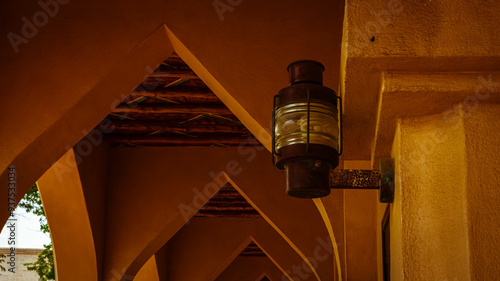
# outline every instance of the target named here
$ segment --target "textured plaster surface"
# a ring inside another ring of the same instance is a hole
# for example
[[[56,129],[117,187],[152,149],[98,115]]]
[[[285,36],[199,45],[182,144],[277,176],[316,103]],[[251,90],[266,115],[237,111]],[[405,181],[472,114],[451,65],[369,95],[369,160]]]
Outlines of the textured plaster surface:
[[[415,1],[383,0],[367,1],[354,0],[347,2],[344,29],[344,42],[342,56],[341,86],[344,99],[344,143],[349,144],[346,148],[344,156],[346,160],[354,159],[367,160],[371,157],[375,136],[388,135],[384,147],[383,157],[388,157],[395,125],[385,131],[376,132],[379,97],[384,92],[382,73],[394,71],[420,73],[446,72],[459,73],[465,72],[498,71],[500,63],[500,34],[498,27],[500,23],[500,2],[494,0],[478,2],[464,1]],[[395,109],[401,109],[396,116],[386,116],[393,123],[399,117],[404,117],[405,110],[410,109],[408,102],[395,100]],[[414,106],[416,111],[423,111],[420,115],[430,114],[425,107]],[[448,106],[457,101],[452,98],[439,103],[449,102]],[[407,80],[403,78],[399,84],[404,84]],[[427,80],[423,77],[421,83],[426,84]],[[377,167],[379,163],[375,161],[373,167]],[[431,98],[421,94],[427,100]],[[412,89],[410,80],[408,86]]]
[[[394,280],[470,280],[469,257],[470,253],[468,231],[469,222],[467,212],[468,199],[466,193],[470,187],[467,183],[467,164],[465,136],[463,121],[463,111],[444,119],[442,114],[402,120],[399,126],[398,139],[395,143],[397,170],[396,196],[391,219],[391,242],[392,276]]]
[[[462,105],[467,110],[475,110],[479,103],[500,103],[500,77],[500,72],[434,72],[426,73],[404,72],[382,72],[382,82],[379,98],[376,132],[375,138],[372,144],[372,159],[374,168],[378,168],[379,158],[388,156],[398,118],[407,118],[442,113],[445,119],[456,111],[458,105]]]
[[[500,244],[499,240],[500,234],[500,105],[480,105],[477,110],[466,113],[464,117],[465,139],[465,150],[467,169],[466,176],[467,190],[466,194],[468,214],[468,223],[471,271],[471,280],[500,280],[500,260],[496,257],[500,257]]]

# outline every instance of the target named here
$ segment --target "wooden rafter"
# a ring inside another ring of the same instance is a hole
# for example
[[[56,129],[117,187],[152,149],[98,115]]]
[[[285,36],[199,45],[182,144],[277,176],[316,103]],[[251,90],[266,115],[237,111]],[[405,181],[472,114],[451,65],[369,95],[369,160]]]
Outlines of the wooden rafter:
[[[102,128],[108,131],[112,131],[113,135],[124,134],[141,134],[146,135],[152,132],[161,131],[168,132],[172,131],[181,132],[189,134],[204,134],[218,132],[225,134],[242,134],[249,133],[247,129],[242,129],[241,126],[233,124],[210,124],[206,122],[199,124],[192,124],[188,126],[184,125],[180,125],[177,123],[150,122],[142,121],[133,122],[127,121],[115,121],[115,122],[106,124]]]
[[[223,186],[217,194],[209,200],[205,206],[194,216],[197,217],[205,217],[209,218],[224,217],[249,217],[254,218],[261,217],[257,210],[254,209],[251,204],[250,204],[228,183]]]
[[[159,71],[156,71],[149,76],[152,77],[168,77],[187,78],[194,78],[198,79],[198,76],[190,69],[183,69],[169,68],[163,69]]]
[[[252,241],[240,254],[239,256],[242,257],[266,257],[266,254],[261,250],[259,246]]]
[[[173,100],[177,102],[186,103],[196,104],[211,103],[221,103],[219,99],[216,95],[211,92],[204,89],[198,88],[194,88],[187,91],[183,90],[183,86],[179,88],[168,88],[152,91],[136,91],[132,92],[130,96],[125,101],[131,100],[142,97],[153,98],[163,98]]]
[[[227,115],[232,115],[231,111],[227,107],[221,106],[199,106],[188,104],[177,105],[173,104],[174,105],[156,105],[134,106],[120,105],[112,112],[119,114],[123,113],[156,114],[174,114],[178,113],[183,114],[204,114]]]
[[[104,139],[113,145],[117,145],[146,146],[212,146],[216,145],[223,146],[237,146],[242,145],[261,146],[260,142],[252,136],[244,137],[241,136],[225,137],[218,136],[210,137],[205,136],[201,137],[191,137],[172,134],[172,136],[160,136],[154,135],[150,136],[134,135],[105,135]]]

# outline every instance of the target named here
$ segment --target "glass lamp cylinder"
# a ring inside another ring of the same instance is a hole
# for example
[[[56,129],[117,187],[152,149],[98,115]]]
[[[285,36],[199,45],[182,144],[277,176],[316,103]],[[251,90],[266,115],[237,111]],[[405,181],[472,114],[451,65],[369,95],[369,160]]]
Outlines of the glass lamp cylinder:
[[[339,146],[338,141],[339,132],[337,108],[330,104],[316,100],[312,100],[308,105],[307,101],[293,103],[282,106],[276,110],[276,122],[275,126],[276,142],[276,148],[277,150],[285,146],[302,143],[303,144],[307,143],[308,128],[309,126],[309,143],[320,144],[330,146],[338,150]]]
[[[324,69],[323,65],[314,61],[299,61],[291,64],[288,68],[290,75],[290,86],[279,91],[275,98],[274,119],[274,159],[277,167],[285,171],[287,179],[287,194],[294,197],[305,198],[314,198],[326,196],[330,193],[330,170],[338,166],[339,150],[339,126],[337,104],[337,97],[334,91],[322,85],[322,73]]]

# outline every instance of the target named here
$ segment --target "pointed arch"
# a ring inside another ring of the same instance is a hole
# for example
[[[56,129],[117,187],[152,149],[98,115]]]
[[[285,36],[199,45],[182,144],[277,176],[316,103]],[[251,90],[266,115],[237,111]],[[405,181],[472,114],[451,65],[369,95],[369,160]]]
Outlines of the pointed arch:
[[[56,279],[61,280],[79,280],[98,281],[99,275],[93,236],[84,195],[78,170],[73,150],[71,149],[42,176],[37,183],[50,229],[53,245],[55,269],[56,269]],[[62,167],[66,167],[70,170],[62,174],[61,171]],[[70,169],[67,165],[71,165]]]
[[[105,274],[109,276],[111,270],[125,268],[126,275],[134,275],[148,259],[173,237],[185,224],[229,178],[253,204],[273,227],[295,251],[301,252],[300,257],[310,258],[315,256],[315,251],[320,245],[317,238],[325,240],[328,234],[321,217],[312,201],[289,198],[284,193],[284,179],[279,171],[271,166],[268,152],[260,151],[255,148],[189,148],[113,148],[110,152],[110,161],[108,177],[108,194],[114,194],[107,201],[106,259]],[[331,254],[320,263],[317,274],[324,279],[333,278],[333,258]],[[295,231],[303,228],[307,222],[307,231]],[[142,222],[136,225],[129,224],[133,220]],[[223,171],[221,174],[214,171]]]
[[[261,248],[276,267],[290,280],[293,280],[291,271],[294,266],[300,267],[302,271],[310,273],[304,273],[304,280],[318,280],[312,272],[312,268],[303,269],[303,260],[263,218],[193,218],[190,223],[183,227],[167,244],[169,258],[167,271],[169,276],[168,280],[202,280],[211,281],[216,280],[247,246],[252,240]],[[197,265],[197,271],[189,271],[193,264]]]

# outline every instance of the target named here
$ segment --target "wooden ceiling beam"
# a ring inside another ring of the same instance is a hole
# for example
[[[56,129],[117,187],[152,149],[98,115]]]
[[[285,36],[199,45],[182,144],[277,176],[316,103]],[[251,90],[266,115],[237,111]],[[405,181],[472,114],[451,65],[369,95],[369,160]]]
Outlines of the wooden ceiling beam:
[[[239,211],[233,212],[227,211],[223,212],[219,211],[212,212],[208,211],[201,211],[194,215],[194,217],[219,218],[261,218],[261,216],[258,212],[256,213],[252,211],[246,212]]]
[[[120,105],[112,111],[113,113],[120,114],[136,113],[143,114],[187,114],[185,113],[194,114],[204,114],[227,115],[232,115],[232,113],[227,107],[221,106],[206,106],[180,105],[173,104],[171,105],[159,105],[151,106],[147,105],[143,106],[140,105],[136,107],[131,106],[127,105]]]
[[[176,137],[163,138],[156,136],[143,137],[127,135],[128,136],[111,134],[113,135],[105,135],[104,137],[110,144],[119,145],[119,144],[131,146],[208,146],[212,145],[231,146],[247,145],[252,146],[261,146],[261,143],[253,137],[239,137],[235,136],[231,137],[207,137],[193,138],[188,136],[182,137]]]
[[[157,100],[164,99],[180,103],[191,103],[195,104],[208,103],[215,103],[222,104],[219,98],[213,93],[208,91],[189,92],[169,91],[171,92],[161,91],[134,91],[123,101],[126,103],[142,97],[145,97],[152,100],[157,99]]]
[[[140,96],[157,97],[161,97],[172,98],[178,96],[192,97],[199,98],[217,98],[216,102],[221,102],[216,95],[207,88],[200,88],[202,87],[194,88],[187,88],[181,87],[177,88],[169,88],[157,89],[152,91],[142,90],[133,91],[130,95],[136,97]]]
[[[115,134],[149,134],[153,132],[160,131],[167,132],[172,131],[190,134],[204,134],[218,132],[226,134],[229,133],[246,134],[250,132],[243,126],[227,124],[228,125],[218,125],[196,124],[189,124],[189,126],[176,124],[147,122],[143,121],[115,121],[111,123],[103,123],[102,128]],[[170,120],[166,121],[170,123]]]
[[[222,211],[220,212],[227,211],[239,212],[242,211],[247,211],[258,212],[250,205],[251,206],[243,205],[239,206],[236,204],[227,205],[221,204],[217,204],[219,205],[209,205],[204,207],[203,210],[206,211]]]
[[[193,78],[187,80],[176,86],[171,86],[167,87],[168,84],[175,82],[181,78],[170,76],[161,76],[155,77],[149,76],[139,85],[138,89],[153,90],[165,89],[169,88],[173,89],[176,88],[187,87],[191,88],[194,87],[199,88],[210,89],[206,85],[202,80]],[[188,78],[183,78],[186,79]]]
[[[218,193],[217,196],[214,197],[210,199],[209,204],[236,204],[239,206],[244,206],[242,205],[252,208],[254,208],[240,195],[235,196],[231,194],[222,194]]]
[[[252,241],[239,255],[239,256],[246,257],[266,257],[266,254],[262,251],[260,247]]]
[[[214,126],[215,125],[225,125],[223,124],[243,126],[234,115],[224,115],[223,117],[230,119],[228,120],[215,118],[208,115],[204,118],[199,119],[187,122],[186,121],[198,115],[188,114],[168,114],[167,116],[164,114],[130,114],[128,115],[124,114],[120,114],[112,115],[114,114],[108,116],[108,119],[114,122],[120,121],[141,122],[148,123],[153,125],[157,124],[176,125],[183,125],[190,126],[195,124],[198,125]],[[126,117],[131,117],[135,117],[135,120],[128,119]],[[119,116],[127,116],[123,118]],[[212,132],[215,133],[216,131]]]
[[[160,71],[156,71],[152,73],[149,77],[157,77],[164,78],[168,77],[183,78],[188,78],[199,79],[197,75],[190,69],[184,69],[163,67]]]

